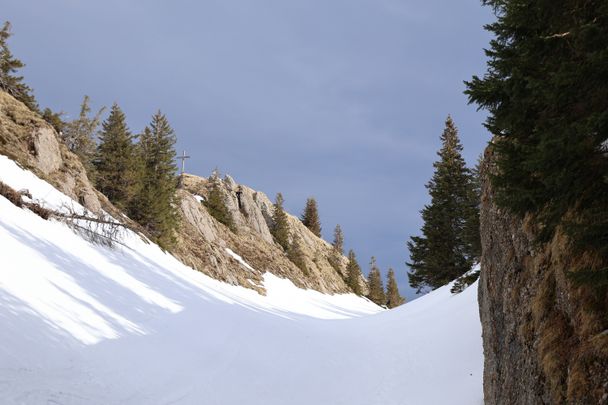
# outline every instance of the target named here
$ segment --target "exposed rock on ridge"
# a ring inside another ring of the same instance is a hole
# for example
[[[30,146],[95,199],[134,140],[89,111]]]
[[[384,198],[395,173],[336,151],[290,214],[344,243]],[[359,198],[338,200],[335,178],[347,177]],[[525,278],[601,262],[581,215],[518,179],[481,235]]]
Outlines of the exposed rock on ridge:
[[[233,232],[213,218],[199,200],[208,196],[210,185],[208,179],[187,174],[181,176],[181,187],[179,191],[182,229],[179,233],[177,247],[175,253],[182,261],[203,272],[221,280],[262,291],[259,285],[262,274],[267,271],[282,277],[288,278],[300,287],[313,289],[327,293],[342,293],[350,291],[344,281],[347,259],[343,256],[339,258],[340,263],[338,272],[330,263],[333,246],[316,236],[302,224],[298,218],[288,215],[292,237],[299,237],[305,258],[307,274],[291,262],[283,251],[273,240],[270,230],[272,221],[273,205],[266,195],[243,185],[238,185],[229,175],[219,182],[229,210],[236,224],[237,232]],[[227,248],[241,256],[255,271],[248,269],[229,254]],[[241,192],[241,209],[239,209],[236,193],[239,188]]]
[[[328,260],[332,254],[331,245],[314,235],[296,217],[288,216],[292,235],[300,237],[308,271],[306,275],[288,259],[280,247],[274,243],[269,227],[273,210],[272,202],[263,194],[241,185],[243,209],[239,209],[235,193],[238,186],[229,176],[220,182],[230,211],[234,219],[238,232],[234,233],[210,216],[205,207],[196,199],[208,195],[208,183],[206,179],[186,174],[181,179],[182,185],[178,191],[181,226],[177,234],[177,243],[172,253],[186,264],[217,279],[265,293],[261,283],[263,273],[267,271],[289,279],[301,288],[310,288],[327,293],[342,293],[350,291],[343,279],[347,260],[344,256],[338,259],[338,271],[331,266]],[[58,135],[52,127],[23,104],[4,92],[0,91],[0,154],[7,156],[45,180],[93,212],[98,212],[102,209],[127,222],[132,229],[143,232],[138,225],[129,220],[92,186],[80,161],[59,139]],[[254,270],[248,268],[237,260],[235,254],[241,256]]]
[[[23,104],[4,92],[0,90],[0,153],[11,158],[49,182],[61,191],[94,212],[99,212],[102,206],[109,209],[109,204],[105,198],[93,188],[86,175],[86,171],[79,160],[58,138],[54,129],[41,118],[30,110]]]

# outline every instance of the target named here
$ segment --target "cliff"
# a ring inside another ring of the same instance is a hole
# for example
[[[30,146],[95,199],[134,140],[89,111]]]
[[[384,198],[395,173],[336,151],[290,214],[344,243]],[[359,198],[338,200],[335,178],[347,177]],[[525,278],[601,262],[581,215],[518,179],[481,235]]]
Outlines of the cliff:
[[[482,269],[479,285],[479,299],[484,351],[484,395],[486,404],[608,404],[608,302],[604,293],[593,288],[576,286],[567,278],[567,272],[585,266],[585,261],[594,260],[589,257],[574,257],[565,237],[560,232],[547,244],[539,245],[534,242],[537,221],[531,216],[521,219],[511,215],[497,206],[488,176],[494,169],[492,148],[488,147],[482,168],[483,178],[481,207]]]
[[[295,216],[289,216],[291,235],[299,237],[305,258],[307,272],[303,272],[288,259],[282,249],[274,243],[269,228],[272,211],[272,202],[262,193],[242,185],[242,206],[239,210],[235,192],[238,186],[229,176],[220,182],[229,209],[236,223],[236,233],[230,230],[211,216],[200,202],[208,195],[208,180],[187,174],[181,177],[178,192],[180,225],[177,235],[177,243],[171,252],[184,263],[216,279],[253,289],[263,294],[262,275],[267,272],[289,279],[299,287],[313,289],[326,293],[344,293],[350,291],[343,280],[347,259],[341,256],[335,269],[328,261],[332,253],[331,245],[312,234]],[[50,183],[58,189],[93,212],[103,210],[124,221],[134,230],[143,233],[142,229],[126,217],[92,186],[80,161],[59,139],[55,130],[35,113],[6,93],[0,90],[0,154],[7,156]],[[244,265],[241,256],[252,268]]]

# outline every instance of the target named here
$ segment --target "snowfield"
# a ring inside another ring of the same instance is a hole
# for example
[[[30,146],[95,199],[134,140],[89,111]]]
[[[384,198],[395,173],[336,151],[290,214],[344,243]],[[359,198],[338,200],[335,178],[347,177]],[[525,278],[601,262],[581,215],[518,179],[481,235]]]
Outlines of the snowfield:
[[[482,404],[482,345],[475,284],[454,297],[447,286],[394,310],[386,311],[352,294],[331,296],[295,287],[291,282],[266,273],[264,281],[268,296],[216,281],[179,263],[175,258],[130,232],[123,234],[124,246],[108,247],[91,244],[58,221],[46,221],[0,197],[0,404],[251,404],[369,405]],[[0,156],[0,180],[16,189],[28,189],[34,198],[49,207],[78,206],[69,198],[4,156]],[[246,266],[250,266],[236,252],[225,251]]]

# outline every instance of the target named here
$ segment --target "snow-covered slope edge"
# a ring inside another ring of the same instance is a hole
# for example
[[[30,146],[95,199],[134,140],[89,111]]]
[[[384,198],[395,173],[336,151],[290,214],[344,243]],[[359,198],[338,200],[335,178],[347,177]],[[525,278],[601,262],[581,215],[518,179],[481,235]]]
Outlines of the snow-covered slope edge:
[[[396,310],[378,313],[378,307],[353,295],[329,295],[298,289],[290,282],[267,274],[264,281],[268,294],[264,297],[251,290],[221,283],[191,269],[133,233],[125,233],[125,245],[114,249],[90,244],[61,223],[45,220],[0,198],[0,403],[119,404],[234,404],[238,403],[283,404],[469,404],[481,401],[481,344],[475,285],[456,297],[444,288]],[[35,198],[54,208],[72,201],[47,184],[0,155],[0,180],[17,189],[27,188]]]

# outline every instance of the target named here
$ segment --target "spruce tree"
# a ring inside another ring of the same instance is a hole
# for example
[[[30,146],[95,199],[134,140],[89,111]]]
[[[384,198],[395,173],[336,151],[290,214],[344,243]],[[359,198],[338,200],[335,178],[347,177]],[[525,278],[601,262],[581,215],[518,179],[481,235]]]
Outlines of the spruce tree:
[[[318,237],[321,237],[321,227],[316,200],[312,197],[307,199],[305,208],[301,218],[302,223],[314,234]]]
[[[297,266],[306,275],[310,274],[306,265],[305,256],[301,245],[301,241],[300,237],[296,235],[291,243],[287,252],[289,260]]]
[[[204,204],[211,216],[228,227],[231,231],[236,232],[236,226],[233,217],[226,204],[226,197],[221,186],[221,180],[218,172],[215,170],[209,180],[210,182],[210,190]]]
[[[288,219],[287,215],[283,207],[284,200],[281,193],[277,193],[274,204],[273,221],[271,228],[271,232],[276,242],[286,251],[289,249],[289,241],[290,233]]]
[[[361,278],[361,270],[356,258],[355,252],[351,249],[348,253],[348,262],[346,271],[347,273],[347,284],[356,295],[362,295],[362,290],[360,282]]]
[[[100,142],[97,148],[95,167],[97,173],[96,186],[113,204],[122,209],[127,210],[134,197],[139,193],[141,184],[139,165],[139,158],[133,142],[134,138],[127,127],[125,115],[115,102],[112,107],[108,118],[103,122],[99,137]]]
[[[397,283],[395,277],[394,270],[391,268],[389,268],[388,275],[387,287],[386,296],[386,306],[389,308],[394,308],[401,305],[405,303],[405,299],[400,295]]]
[[[66,123],[63,127],[61,134],[62,139],[69,149],[79,157],[88,174],[89,179],[95,182],[95,172],[94,163],[96,151],[96,146],[95,135],[101,119],[101,115],[106,107],[100,109],[93,117],[89,117],[91,110],[89,104],[90,98],[85,95],[82,102],[78,118]]]
[[[475,259],[475,255],[466,239],[467,220],[471,218],[473,206],[471,199],[474,194],[472,190],[473,184],[470,172],[467,168],[461,154],[462,148],[453,120],[448,116],[441,138],[442,147],[438,153],[439,160],[434,163],[435,171],[427,186],[432,201],[421,212],[424,223],[422,229],[422,236],[413,236],[408,243],[410,255],[410,265],[409,279],[410,285],[420,291],[426,287],[437,288],[457,278],[470,269]]]
[[[344,243],[344,237],[343,233],[339,224],[337,224],[334,230],[334,239],[332,244],[334,252],[335,251],[339,256],[343,255]]]
[[[177,226],[177,213],[175,207],[176,190],[178,182],[176,174],[177,168],[175,161],[175,149],[176,137],[165,115],[158,111],[152,118],[150,125],[143,130],[138,146],[139,158],[142,163],[141,182],[141,189],[131,205],[131,216],[148,230],[154,241],[164,248],[168,248],[174,243],[174,231]]]
[[[368,277],[368,281],[369,291],[368,298],[373,302],[381,306],[386,304],[386,297],[383,285],[380,271],[376,263],[376,258],[372,256],[370,264],[370,271]]]
[[[31,89],[23,81],[23,77],[15,74],[25,66],[23,62],[13,56],[8,46],[8,40],[11,35],[11,24],[7,20],[0,31],[0,89],[6,92],[25,104],[32,111],[38,112],[39,108],[37,104]]]
[[[495,36],[486,52],[488,68],[482,78],[475,76],[467,83],[469,100],[490,112],[485,125],[493,136],[492,151],[496,168],[489,175],[499,206],[521,216],[530,212],[541,225],[538,243],[550,240],[558,229],[564,230],[577,254],[596,258],[589,267],[576,269],[576,279],[608,287],[608,181],[606,175],[608,171],[608,84],[607,80],[608,4],[605,0],[575,0],[567,2],[524,2],[509,0],[485,0],[484,4],[492,8],[497,17],[497,21],[485,27]]]

